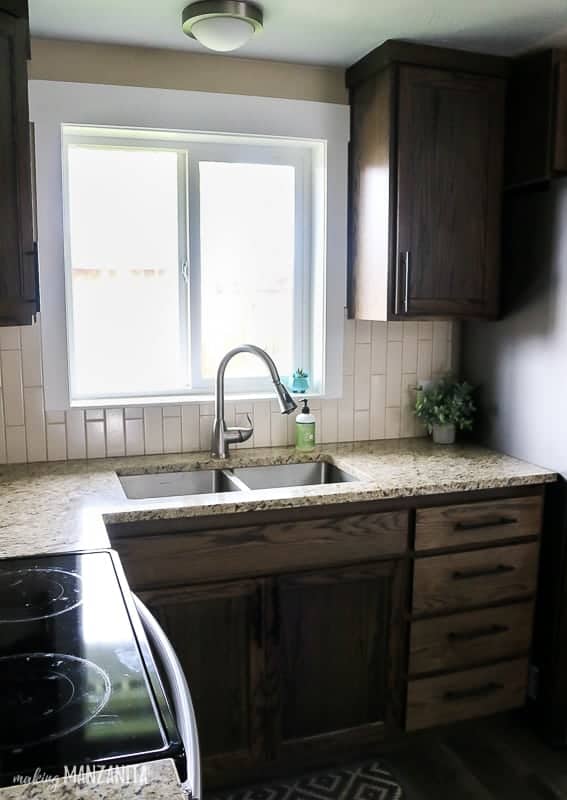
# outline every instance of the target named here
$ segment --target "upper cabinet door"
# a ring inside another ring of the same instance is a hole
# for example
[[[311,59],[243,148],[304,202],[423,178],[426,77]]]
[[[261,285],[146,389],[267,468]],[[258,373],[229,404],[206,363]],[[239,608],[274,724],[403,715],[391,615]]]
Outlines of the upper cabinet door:
[[[394,316],[415,316],[493,317],[497,314],[501,208],[503,127],[504,123],[505,84],[502,79],[403,65],[399,70],[397,133],[397,243],[394,266]]]
[[[30,161],[30,145],[27,88],[28,21],[0,11],[0,259],[0,325],[29,324],[38,308],[37,253],[33,238]]]

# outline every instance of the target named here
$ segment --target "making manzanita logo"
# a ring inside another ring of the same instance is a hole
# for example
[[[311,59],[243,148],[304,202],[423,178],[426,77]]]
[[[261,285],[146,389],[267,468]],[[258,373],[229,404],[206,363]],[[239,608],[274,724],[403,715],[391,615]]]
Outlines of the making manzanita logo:
[[[24,775],[17,774],[13,778],[13,784],[20,785],[25,785],[37,782],[44,782],[59,779],[67,784],[94,785],[110,784],[117,785],[126,784],[147,785],[149,781],[147,765],[108,765],[98,766],[94,765],[70,766],[65,765],[63,775],[50,775],[37,768],[32,774]]]

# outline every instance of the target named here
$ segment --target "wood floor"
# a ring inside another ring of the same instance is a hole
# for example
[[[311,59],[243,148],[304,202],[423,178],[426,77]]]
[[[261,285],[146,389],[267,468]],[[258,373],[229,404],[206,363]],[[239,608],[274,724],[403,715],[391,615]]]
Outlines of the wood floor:
[[[475,722],[469,722],[411,737],[405,743],[384,756],[385,761],[404,788],[406,800],[567,800],[567,750],[552,749],[533,733],[520,715],[506,714]]]

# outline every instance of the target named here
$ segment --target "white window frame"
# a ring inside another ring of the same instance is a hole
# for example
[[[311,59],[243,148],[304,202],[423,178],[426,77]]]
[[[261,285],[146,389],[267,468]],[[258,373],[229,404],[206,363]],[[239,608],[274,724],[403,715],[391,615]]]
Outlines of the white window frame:
[[[304,242],[315,264],[316,279],[309,288],[315,323],[324,332],[310,343],[314,370],[320,369],[320,382],[314,394],[327,397],[341,397],[346,266],[346,214],[349,107],[336,104],[196,92],[42,81],[30,81],[30,116],[36,128],[38,222],[42,311],[41,316],[46,410],[61,410],[72,406],[85,407],[122,406],[204,401],[212,399],[212,392],[205,386],[202,394],[174,394],[156,397],[103,397],[70,403],[65,298],[63,201],[60,193],[63,180],[62,125],[106,127],[131,131],[137,129],[158,130],[174,150],[186,131],[215,132],[220,139],[230,136],[249,137],[251,143],[271,140],[312,143],[312,204],[323,223],[309,233],[310,243]],[[272,394],[254,379],[248,388],[234,394],[234,399],[268,397]]]

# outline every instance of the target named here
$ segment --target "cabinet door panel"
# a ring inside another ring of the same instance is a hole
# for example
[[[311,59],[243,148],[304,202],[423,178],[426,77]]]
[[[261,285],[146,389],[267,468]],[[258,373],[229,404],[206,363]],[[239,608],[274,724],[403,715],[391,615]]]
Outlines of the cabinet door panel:
[[[166,589],[140,593],[141,597],[162,625],[179,657],[189,685],[196,712],[202,755],[206,763],[207,757],[230,754],[245,761],[253,756],[259,737],[255,697],[259,683],[261,655],[261,582],[246,581],[232,584],[219,584],[193,588]]]
[[[382,727],[395,713],[395,668],[401,640],[400,615],[404,566],[400,560],[360,567],[290,576],[278,579],[281,675],[281,735],[284,743],[340,732]]]
[[[29,322],[36,309],[37,289],[36,260],[33,241],[27,88],[27,20],[15,18],[0,11],[0,275],[0,324],[15,324],[19,322]]]
[[[402,299],[399,313],[418,314],[448,314],[468,316],[494,315],[496,311],[501,191],[504,82],[499,79],[403,66],[400,70],[398,131],[398,246],[396,272],[398,294]]]

